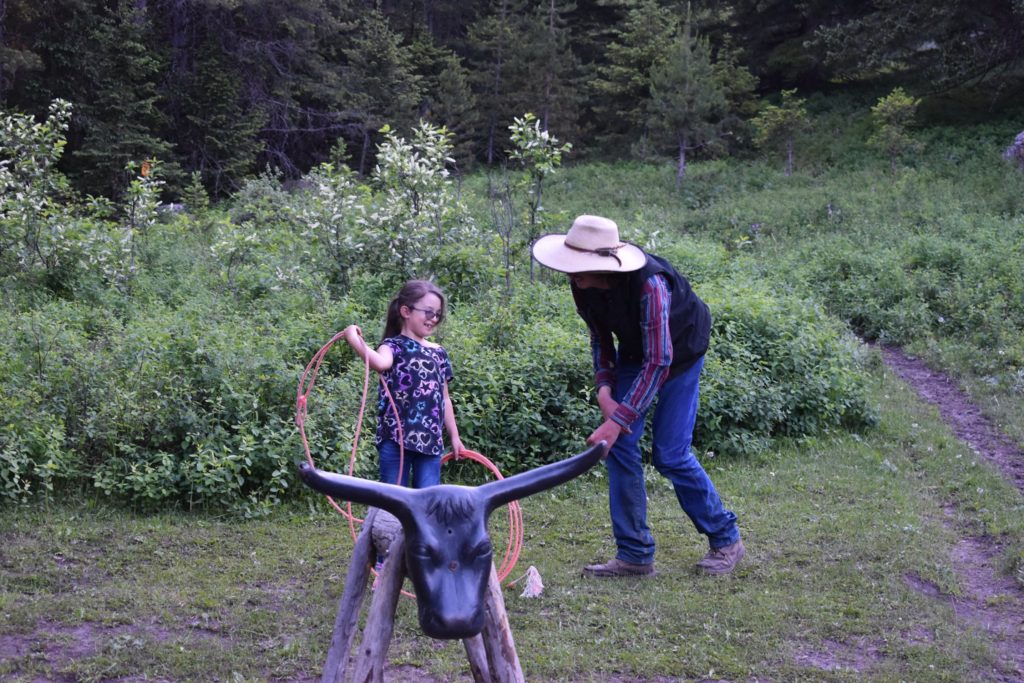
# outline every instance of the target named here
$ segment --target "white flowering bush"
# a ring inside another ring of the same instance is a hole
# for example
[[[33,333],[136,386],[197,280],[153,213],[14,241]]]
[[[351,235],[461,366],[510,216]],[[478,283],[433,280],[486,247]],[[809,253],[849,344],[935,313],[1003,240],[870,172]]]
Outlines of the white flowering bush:
[[[475,226],[450,176],[448,165],[453,163],[451,134],[447,129],[423,122],[413,132],[411,140],[406,140],[388,127],[384,127],[385,142],[379,146],[377,163],[372,174],[375,191],[371,207],[365,219],[365,238],[372,247],[365,252],[371,265],[394,273],[401,278],[434,276],[440,268],[438,257],[447,247],[463,244],[468,239],[476,236]]]
[[[234,204],[226,216],[221,216],[212,224],[212,237],[209,249],[218,281],[236,296],[245,299],[259,298],[284,289],[307,286],[313,274],[304,272],[303,268],[310,268],[310,245],[302,234],[301,222],[295,198],[282,184],[279,178],[269,172],[245,182],[235,197]]]
[[[0,263],[4,272],[32,273],[41,271],[53,279],[74,264],[76,240],[68,239],[75,228],[65,200],[71,193],[66,178],[55,169],[65,147],[65,135],[71,116],[71,103],[57,99],[50,105],[48,119],[37,123],[31,116],[14,113],[0,113]]]
[[[503,199],[508,204],[505,212],[493,206],[492,213],[496,218],[497,227],[504,247],[506,274],[515,269],[515,262],[519,255],[529,262],[531,276],[534,265],[528,254],[530,245],[545,232],[566,222],[566,215],[548,212],[544,206],[544,188],[548,178],[562,165],[562,157],[572,150],[572,142],[560,143],[558,138],[542,126],[536,115],[528,113],[513,119],[509,128],[509,140],[513,143],[508,151],[509,161],[518,166],[519,171],[507,184]],[[493,194],[492,201],[502,197],[502,193]],[[502,215],[506,216],[504,220],[497,218]],[[519,201],[520,197],[525,198],[524,202]]]
[[[562,157],[572,151],[572,142],[559,143],[559,139],[543,128],[535,115],[527,113],[520,118],[513,119],[509,131],[509,138],[512,142],[512,146],[508,152],[509,159],[518,163],[523,172],[523,176],[519,181],[520,188],[524,188],[528,200],[526,245],[535,240],[547,223],[544,205],[544,183],[562,164]]]
[[[126,169],[135,176],[130,182],[126,195],[126,202],[119,221],[94,222],[91,229],[83,236],[81,246],[82,256],[107,284],[114,285],[123,292],[128,291],[139,270],[147,239],[157,222],[160,193],[165,183],[159,178],[156,161],[146,161],[140,166],[131,162]]]
[[[295,215],[300,225],[302,238],[308,243],[311,253],[330,283],[344,290],[349,284],[352,269],[365,259],[366,252],[374,247],[365,228],[370,189],[357,181],[356,174],[345,166],[326,163],[315,168],[306,178],[308,190],[296,203]]]

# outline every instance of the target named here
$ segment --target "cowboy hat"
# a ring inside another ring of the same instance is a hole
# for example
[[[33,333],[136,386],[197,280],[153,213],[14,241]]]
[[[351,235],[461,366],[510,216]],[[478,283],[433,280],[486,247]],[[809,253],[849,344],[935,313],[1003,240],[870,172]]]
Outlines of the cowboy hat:
[[[581,215],[576,218],[567,234],[550,234],[537,238],[532,247],[533,257],[541,264],[558,271],[568,273],[596,272],[611,273],[621,273],[639,270],[646,264],[646,254],[637,246],[620,241],[617,224],[610,219],[591,215]]]

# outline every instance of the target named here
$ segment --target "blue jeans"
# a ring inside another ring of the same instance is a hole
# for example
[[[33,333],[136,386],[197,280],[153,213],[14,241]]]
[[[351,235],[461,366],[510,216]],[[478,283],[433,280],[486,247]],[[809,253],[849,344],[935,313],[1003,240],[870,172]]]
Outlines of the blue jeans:
[[[403,454],[401,486],[409,486],[410,469],[412,472],[412,488],[423,488],[440,484],[440,457],[426,454],[406,449]],[[394,484],[398,483],[400,451],[397,443],[387,439],[378,446],[379,460],[380,481],[385,483]]]
[[[707,536],[711,547],[718,548],[735,543],[740,537],[735,514],[724,507],[713,484],[690,448],[699,400],[699,377],[704,363],[702,357],[691,369],[668,380],[658,392],[652,421],[653,463],[658,472],[672,483],[679,504],[699,532]],[[606,461],[608,476],[610,514],[619,559],[636,564],[652,564],[655,553],[655,542],[647,523],[647,496],[639,444],[645,427],[646,411],[630,426],[631,434],[622,433],[613,446]],[[640,372],[640,365],[625,364],[617,367],[617,383],[613,390],[613,397],[620,402]]]

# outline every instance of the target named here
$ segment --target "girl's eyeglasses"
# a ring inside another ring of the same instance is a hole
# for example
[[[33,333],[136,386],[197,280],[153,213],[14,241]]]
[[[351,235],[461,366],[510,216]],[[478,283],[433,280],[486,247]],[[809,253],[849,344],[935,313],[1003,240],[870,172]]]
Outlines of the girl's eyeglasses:
[[[419,311],[423,313],[426,320],[436,319],[439,323],[443,321],[444,317],[443,312],[428,308],[420,308],[413,306],[408,307],[415,311]]]

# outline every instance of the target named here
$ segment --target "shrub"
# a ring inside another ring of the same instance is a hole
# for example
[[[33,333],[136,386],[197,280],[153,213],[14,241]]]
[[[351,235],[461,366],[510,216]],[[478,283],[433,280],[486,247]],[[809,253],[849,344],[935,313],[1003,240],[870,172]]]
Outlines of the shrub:
[[[844,427],[863,428],[876,423],[876,412],[867,402],[866,373],[863,353],[848,334],[811,301],[769,293],[766,287],[737,277],[704,287],[704,297],[711,307],[714,319],[711,347],[706,361],[695,441],[702,447],[722,453],[753,453],[764,449],[775,435],[802,436]]]
[[[363,185],[346,170],[322,167],[291,189],[270,175],[253,179],[227,207],[153,220],[152,184],[136,187],[147,208],[140,217],[114,205],[72,209],[67,226],[76,258],[74,269],[58,273],[63,301],[25,276],[9,299],[9,323],[0,333],[4,426],[0,439],[0,499],[19,500],[87,483],[138,508],[203,506],[259,516],[287,499],[308,494],[296,484],[294,460],[305,455],[293,421],[297,383],[303,366],[331,335],[354,321],[378,339],[386,305],[407,274],[433,275],[450,295],[452,314],[437,336],[452,356],[456,376],[451,388],[463,440],[509,474],[578,452],[601,417],[594,402],[588,338],[562,277],[543,270],[535,283],[519,272],[509,295],[501,297],[497,236],[482,236],[444,173],[443,139],[423,140],[430,162],[415,159],[416,144],[392,137],[375,185]],[[976,216],[986,203],[976,190],[1002,188],[994,170],[976,174],[966,184],[939,157],[892,180],[865,169],[785,177],[765,164],[716,161],[695,166],[682,193],[671,193],[672,168],[651,165],[591,166],[567,169],[545,182],[545,203],[569,214],[598,212],[617,218],[624,236],[675,262],[712,307],[715,328],[704,374],[695,445],[722,454],[757,453],[775,438],[871,425],[875,416],[865,401],[864,350],[809,297],[814,296],[868,337],[906,341],[948,332],[1006,355],[975,353],[971,363],[990,368],[1021,357],[1022,286],[1012,253],[1023,229],[1020,219]],[[356,425],[365,368],[342,343],[323,362],[305,429],[315,462],[326,469],[346,471],[356,427],[362,428],[355,473],[376,479],[373,431],[377,377],[370,377],[368,414]],[[136,230],[134,270],[89,262],[90,234],[118,235],[127,214]],[[403,267],[387,261],[386,232],[410,221],[415,246]],[[456,468],[455,478],[478,478],[477,468]],[[1004,187],[997,202],[1011,208],[1016,200]]]
[[[485,454],[505,473],[520,471],[556,460],[582,450],[585,438],[596,425],[597,416],[590,401],[592,381],[586,335],[573,310],[566,286],[553,290],[547,285],[523,283],[518,286],[517,296],[506,305],[481,306],[459,316],[445,332],[444,343],[452,358],[455,375],[451,391],[462,438],[467,447]]]

